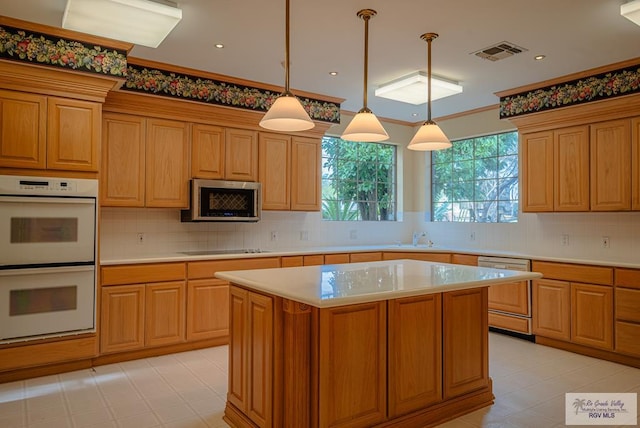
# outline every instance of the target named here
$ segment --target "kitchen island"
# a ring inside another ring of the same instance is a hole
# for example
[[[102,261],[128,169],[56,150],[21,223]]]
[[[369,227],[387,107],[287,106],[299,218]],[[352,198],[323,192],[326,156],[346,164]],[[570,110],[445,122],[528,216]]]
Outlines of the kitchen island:
[[[492,385],[488,370],[487,286],[536,278],[541,274],[410,260],[220,272],[215,276],[231,282],[230,303],[229,379],[225,419],[232,427],[423,427],[437,424],[493,403]]]

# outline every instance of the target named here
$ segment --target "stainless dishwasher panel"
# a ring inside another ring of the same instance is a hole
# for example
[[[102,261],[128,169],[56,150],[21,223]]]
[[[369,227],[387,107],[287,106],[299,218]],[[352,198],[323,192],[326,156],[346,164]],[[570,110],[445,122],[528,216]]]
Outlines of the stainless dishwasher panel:
[[[531,282],[526,280],[526,289],[525,293],[526,305],[526,313],[521,313],[504,309],[489,308],[490,327],[494,330],[513,332],[526,337],[532,340],[532,305]],[[530,260],[513,258],[480,256],[478,259],[478,266],[499,269],[504,269],[520,271],[530,271]],[[511,325],[518,326],[518,328],[510,328]]]

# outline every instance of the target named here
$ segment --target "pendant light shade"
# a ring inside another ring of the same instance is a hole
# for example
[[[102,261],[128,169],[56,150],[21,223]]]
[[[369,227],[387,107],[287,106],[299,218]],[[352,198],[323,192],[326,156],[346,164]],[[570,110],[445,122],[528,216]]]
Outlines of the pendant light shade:
[[[289,57],[290,23],[290,1],[286,0],[286,20],[285,43],[285,86],[284,91],[274,102],[258,124],[265,129],[284,132],[294,132],[312,129],[315,125],[299,100],[290,92],[289,85]]]
[[[420,37],[427,42],[428,48],[427,56],[428,58],[427,72],[428,76],[427,85],[428,96],[427,109],[427,119],[419,129],[410,142],[408,146],[409,150],[425,151],[440,150],[448,148],[452,146],[452,144],[440,128],[431,118],[431,42],[439,35],[435,33],[425,33]]]
[[[380,142],[390,138],[378,119],[367,106],[367,90],[368,68],[368,24],[370,19],[378,13],[374,10],[370,9],[364,9],[357,12],[357,16],[364,20],[365,24],[364,45],[364,84],[363,107],[356,115],[349,124],[341,136],[343,140],[363,142]]]

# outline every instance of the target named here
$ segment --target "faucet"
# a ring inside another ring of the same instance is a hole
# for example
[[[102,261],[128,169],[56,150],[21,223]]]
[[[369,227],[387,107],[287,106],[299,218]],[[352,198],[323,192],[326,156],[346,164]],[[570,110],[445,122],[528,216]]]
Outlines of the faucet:
[[[423,231],[424,232],[414,232],[412,238],[412,244],[413,246],[417,246],[418,244],[418,242],[421,237],[426,237],[427,235],[427,233]]]

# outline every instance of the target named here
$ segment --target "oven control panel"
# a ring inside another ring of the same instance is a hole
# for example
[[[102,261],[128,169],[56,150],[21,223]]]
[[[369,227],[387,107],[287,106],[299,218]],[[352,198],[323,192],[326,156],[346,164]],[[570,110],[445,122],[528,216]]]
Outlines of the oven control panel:
[[[47,180],[36,180],[30,179],[26,180],[22,179],[18,181],[20,191],[21,190],[29,190],[47,192],[76,192],[76,186],[74,181],[46,179]]]

